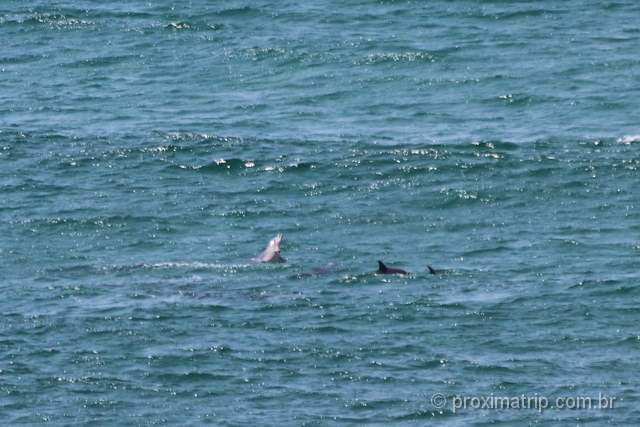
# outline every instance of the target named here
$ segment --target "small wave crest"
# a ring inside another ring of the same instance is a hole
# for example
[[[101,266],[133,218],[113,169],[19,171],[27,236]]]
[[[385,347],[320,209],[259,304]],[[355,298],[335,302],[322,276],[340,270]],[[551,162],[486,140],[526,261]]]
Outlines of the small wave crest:
[[[98,267],[99,269],[104,270],[126,271],[142,269],[147,270],[176,269],[201,269],[222,270],[227,271],[232,270],[236,270],[244,268],[248,268],[251,264],[236,264],[214,263],[201,262],[197,261],[185,262],[175,262],[169,261],[167,262],[150,262],[131,265],[106,265]]]
[[[370,65],[398,62],[412,62],[431,63],[436,62],[436,57],[429,52],[421,51],[410,51],[406,52],[394,52],[369,54],[357,64]]]
[[[627,135],[617,139],[616,142],[621,143],[629,145],[633,143],[640,142],[640,134],[635,134],[637,135]]]

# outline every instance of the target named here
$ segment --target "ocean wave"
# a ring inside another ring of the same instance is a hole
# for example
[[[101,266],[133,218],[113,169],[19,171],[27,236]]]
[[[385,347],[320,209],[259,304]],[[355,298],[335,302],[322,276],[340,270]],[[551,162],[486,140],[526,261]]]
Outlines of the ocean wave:
[[[633,143],[640,142],[640,135],[628,135],[621,137],[616,140],[618,143],[622,143],[628,145],[632,144]]]
[[[364,58],[355,62],[358,65],[372,65],[388,63],[404,62],[413,63],[411,62],[426,63],[435,63],[437,60],[436,56],[426,51],[409,51],[405,52],[390,52],[369,54]]]

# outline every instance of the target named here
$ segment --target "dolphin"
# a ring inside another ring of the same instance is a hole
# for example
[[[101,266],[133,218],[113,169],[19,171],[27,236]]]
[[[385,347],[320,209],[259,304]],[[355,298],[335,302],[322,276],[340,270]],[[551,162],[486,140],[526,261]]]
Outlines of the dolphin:
[[[253,258],[252,261],[257,262],[270,262],[268,263],[284,262],[285,260],[280,255],[280,244],[284,234],[278,234],[272,239],[270,241],[267,247],[257,258]]]
[[[428,270],[430,274],[435,275],[439,273],[438,271],[434,269],[430,266],[428,266]]]
[[[410,274],[406,271],[401,269],[395,268],[390,268],[385,265],[382,261],[378,261],[379,267],[379,269],[375,272],[378,274],[400,274],[405,275]]]
[[[308,277],[324,275],[331,273],[337,269],[338,264],[331,262],[323,266],[314,268],[309,272],[301,274],[297,277],[302,278],[308,278]]]

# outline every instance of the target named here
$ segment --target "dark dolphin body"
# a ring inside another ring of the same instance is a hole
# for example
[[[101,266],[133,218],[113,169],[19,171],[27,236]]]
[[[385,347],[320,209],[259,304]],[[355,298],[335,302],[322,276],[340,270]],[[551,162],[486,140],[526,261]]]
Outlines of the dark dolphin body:
[[[433,275],[438,274],[438,271],[437,271],[430,266],[428,266],[428,269],[429,273]]]
[[[378,261],[379,267],[379,269],[375,272],[378,274],[400,274],[405,275],[410,274],[406,271],[401,269],[395,268],[390,268],[385,265],[382,261]]]
[[[337,269],[338,265],[338,264],[332,262],[323,266],[314,268],[309,272],[301,274],[297,277],[304,278],[315,276],[325,275],[333,272]]]

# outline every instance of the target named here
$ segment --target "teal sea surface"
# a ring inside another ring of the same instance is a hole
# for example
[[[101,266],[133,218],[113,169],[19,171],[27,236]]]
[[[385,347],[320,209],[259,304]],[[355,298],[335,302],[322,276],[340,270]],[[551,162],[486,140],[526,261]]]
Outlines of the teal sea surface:
[[[640,425],[640,47],[640,3],[631,0],[449,1],[189,1],[5,0],[0,3],[0,419],[1,425],[531,425]],[[281,232],[283,264],[250,263]],[[378,260],[410,272],[408,276],[375,274]]]

